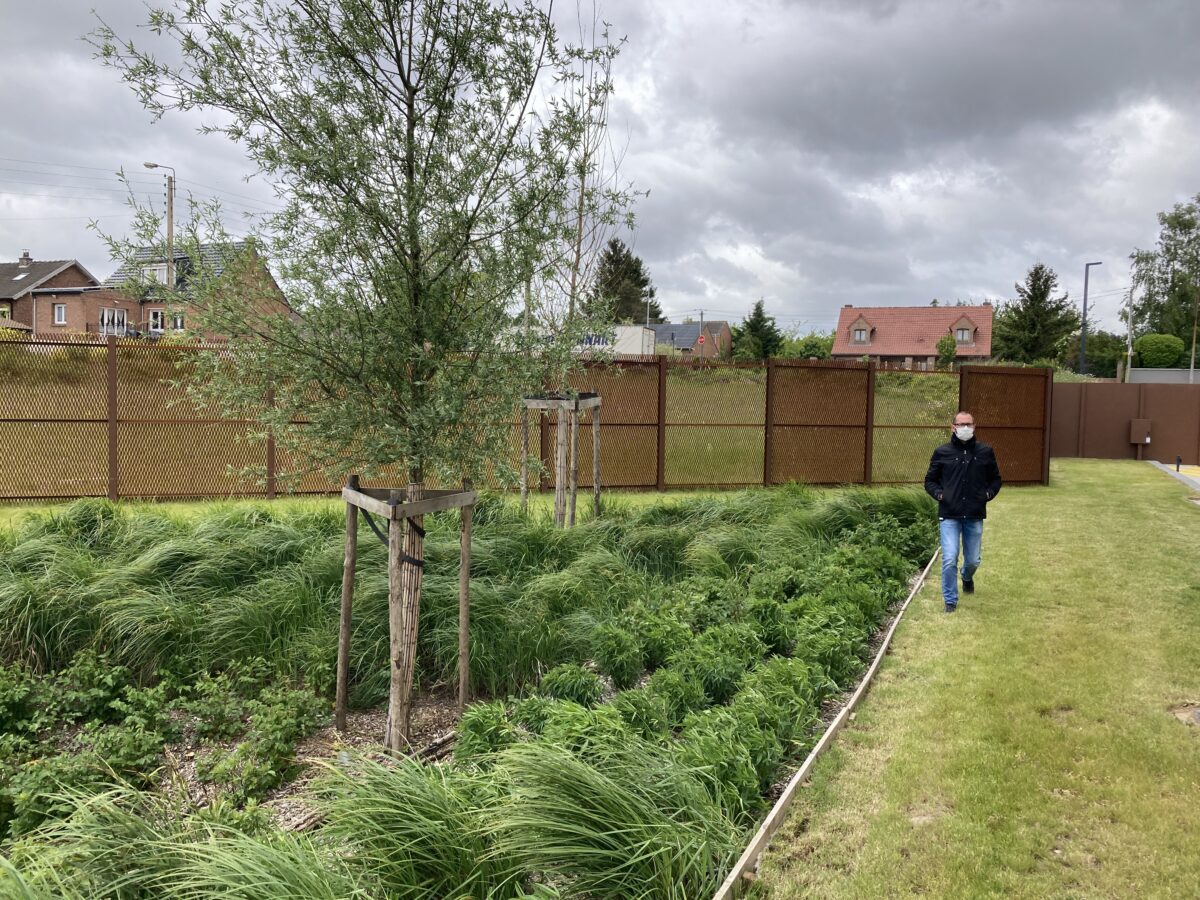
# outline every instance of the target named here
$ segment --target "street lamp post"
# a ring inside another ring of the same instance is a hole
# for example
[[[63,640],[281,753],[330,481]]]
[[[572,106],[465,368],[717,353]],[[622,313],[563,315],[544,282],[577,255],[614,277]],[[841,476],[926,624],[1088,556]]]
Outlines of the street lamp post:
[[[170,166],[149,162],[144,162],[144,166],[149,169],[155,169],[160,168],[169,169],[171,174],[167,176],[166,239],[166,285],[169,290],[173,290],[175,285],[174,272],[173,239],[173,211],[175,187],[175,169]]]
[[[1090,262],[1085,264],[1085,276],[1082,323],[1080,341],[1080,351],[1079,370],[1080,374],[1086,374],[1087,365],[1086,358],[1087,319],[1088,305],[1088,285],[1089,281],[1090,267],[1102,265],[1102,262]]]

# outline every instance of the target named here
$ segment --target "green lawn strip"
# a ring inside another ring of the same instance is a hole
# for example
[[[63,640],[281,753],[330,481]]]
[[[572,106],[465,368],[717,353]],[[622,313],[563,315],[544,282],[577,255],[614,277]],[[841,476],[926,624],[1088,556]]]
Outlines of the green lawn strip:
[[[1195,894],[1194,841],[1200,830],[1200,730],[1182,725],[1169,711],[1176,703],[1200,701],[1200,575],[1195,556],[1200,540],[1200,510],[1186,502],[1187,489],[1142,463],[1080,460],[1054,461],[1051,487],[1007,490],[992,507],[976,595],[964,597],[958,614],[944,616],[936,577],[925,587],[897,633],[892,652],[859,714],[815,772],[762,863],[764,893],[775,898],[929,894],[936,896],[1178,896]]]

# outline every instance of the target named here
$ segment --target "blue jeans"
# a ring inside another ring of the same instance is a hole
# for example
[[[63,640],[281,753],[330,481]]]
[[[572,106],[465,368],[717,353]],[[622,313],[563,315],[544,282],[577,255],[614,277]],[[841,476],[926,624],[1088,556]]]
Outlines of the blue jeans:
[[[942,589],[944,601],[947,605],[956,605],[958,600],[958,575],[957,568],[960,544],[962,548],[963,563],[961,574],[964,581],[971,581],[981,561],[981,545],[984,521],[980,519],[956,519],[948,518],[940,520],[940,534],[942,557]]]

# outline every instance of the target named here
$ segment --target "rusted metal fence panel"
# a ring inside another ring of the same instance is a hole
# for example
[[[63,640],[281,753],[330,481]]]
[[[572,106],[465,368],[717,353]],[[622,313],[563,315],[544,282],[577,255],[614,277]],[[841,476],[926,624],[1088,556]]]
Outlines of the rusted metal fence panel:
[[[960,374],[888,370],[856,362],[773,361],[769,364],[682,363],[660,358],[588,364],[570,380],[573,388],[602,395],[601,475],[604,486],[634,488],[730,487],[798,482],[817,484],[921,482],[932,449],[946,440],[952,415],[962,402],[977,415],[981,438],[995,443],[1007,481],[1039,482],[1048,476],[1050,376],[1043,370],[970,367]],[[0,471],[0,499],[45,499],[82,496],[143,497],[207,497],[335,492],[341,487],[321,472],[303,472],[303,463],[262,437],[248,410],[246,420],[219,420],[197,407],[181,384],[196,348],[94,339],[56,341],[0,341],[0,445],[6,452]],[[530,416],[530,453],[543,461],[540,487],[553,489],[554,416]],[[592,487],[592,441],[579,441],[580,486]],[[508,461],[517,469],[522,447],[521,429],[515,412]]]
[[[1109,382],[1056,384],[1054,388],[1054,415],[1052,433],[1052,452],[1053,456],[1110,459],[1144,459],[1174,464],[1177,458],[1185,464],[1200,464],[1200,385],[1158,384],[1124,384]],[[1150,420],[1151,441],[1149,445],[1131,443],[1130,426],[1133,419]]]
[[[987,366],[964,366],[960,371],[960,408],[971,412],[976,420],[978,438],[994,447],[1005,482],[1011,484],[1047,484],[1049,480],[1049,443],[1050,439],[1052,370],[1045,369]]]

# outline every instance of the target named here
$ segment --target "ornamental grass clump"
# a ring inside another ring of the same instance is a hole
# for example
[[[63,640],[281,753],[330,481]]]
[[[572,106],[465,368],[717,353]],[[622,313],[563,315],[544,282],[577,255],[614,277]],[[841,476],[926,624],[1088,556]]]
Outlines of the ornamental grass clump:
[[[498,768],[511,786],[510,800],[495,811],[488,825],[499,852],[527,871],[542,873],[548,881],[564,884],[567,894],[605,900],[690,900],[712,894],[740,848],[740,831],[706,789],[709,774],[632,739],[600,764],[591,764],[548,742],[517,745],[503,754]]]
[[[586,670],[581,665],[564,663],[552,669],[543,676],[538,689],[541,695],[549,698],[574,702],[586,707],[592,706],[598,703],[603,693],[603,684],[599,676]]]
[[[608,677],[619,691],[633,686],[643,671],[643,645],[636,635],[622,627],[610,624],[601,624],[592,631],[592,644],[595,661],[600,673]]]

